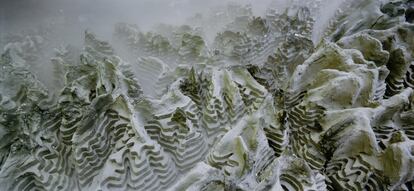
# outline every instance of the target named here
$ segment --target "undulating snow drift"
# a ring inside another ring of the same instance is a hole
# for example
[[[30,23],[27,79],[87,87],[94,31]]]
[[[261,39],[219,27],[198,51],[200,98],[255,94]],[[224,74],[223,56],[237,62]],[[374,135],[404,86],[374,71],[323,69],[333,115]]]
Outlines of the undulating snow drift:
[[[43,48],[48,48],[48,34],[10,37],[0,59],[0,190],[245,190],[414,190],[414,35],[414,2],[409,0],[391,1],[362,0],[345,2],[325,29],[320,42],[312,42],[316,9],[320,7],[317,2],[296,4],[281,12],[269,9],[264,17],[254,17],[251,7],[232,4],[208,16],[196,15],[183,26],[162,25],[152,32],[142,32],[137,26],[121,23],[115,26],[114,43],[99,40],[90,30],[84,33],[84,47],[63,46],[55,50],[55,56],[50,59],[54,77],[53,85],[44,85],[30,69],[41,61]],[[209,41],[205,31],[219,31]]]

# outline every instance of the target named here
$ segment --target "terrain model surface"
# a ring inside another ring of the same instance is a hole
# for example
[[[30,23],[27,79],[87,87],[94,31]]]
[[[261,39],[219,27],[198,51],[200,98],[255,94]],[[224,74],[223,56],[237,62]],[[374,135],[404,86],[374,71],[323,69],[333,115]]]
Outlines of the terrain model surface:
[[[109,42],[90,29],[78,35],[83,45],[74,47],[71,43],[55,46],[56,34],[46,28],[27,32],[3,35],[0,62],[0,190],[144,190],[247,190],[318,190],[414,190],[414,18],[414,0],[387,1],[371,0],[344,1],[323,29],[316,30],[317,11],[322,8],[318,1],[299,1],[281,10],[270,7],[261,17],[254,14],[251,6],[233,3],[211,10],[209,14],[197,14],[188,19],[185,25],[162,24],[147,32],[132,24],[120,23],[113,26],[113,39]],[[46,73],[37,72],[45,62],[49,65]]]

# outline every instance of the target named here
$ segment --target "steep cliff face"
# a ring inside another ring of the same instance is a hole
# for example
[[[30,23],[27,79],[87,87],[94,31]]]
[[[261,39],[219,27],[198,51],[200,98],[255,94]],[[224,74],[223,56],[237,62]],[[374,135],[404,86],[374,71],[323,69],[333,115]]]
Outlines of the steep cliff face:
[[[371,0],[346,2],[331,21],[318,45],[311,41],[315,20],[313,12],[319,7],[318,3],[298,4],[280,12],[270,9],[264,18],[254,16],[249,6],[230,5],[206,18],[197,15],[189,21],[189,25],[179,26],[162,25],[152,32],[141,32],[137,26],[121,23],[115,26],[113,44],[100,40],[91,32],[85,31],[83,48],[63,46],[55,50],[55,56],[51,58],[53,87],[45,86],[30,69],[41,63],[42,52],[48,39],[42,35],[10,38],[0,59],[0,190],[324,190],[414,190],[414,48],[413,1],[405,0],[388,2]],[[220,30],[212,39],[204,31],[214,30]]]

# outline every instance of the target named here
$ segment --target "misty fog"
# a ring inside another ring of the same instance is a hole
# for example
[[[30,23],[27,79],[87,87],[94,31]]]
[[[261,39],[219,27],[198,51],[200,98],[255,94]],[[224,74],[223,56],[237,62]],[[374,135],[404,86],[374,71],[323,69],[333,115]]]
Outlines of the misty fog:
[[[116,23],[122,23],[135,24],[143,31],[150,31],[160,24],[164,24],[178,26],[184,24],[196,15],[210,16],[209,14],[213,13],[229,4],[234,4],[247,5],[251,6],[254,15],[260,17],[265,16],[267,10],[272,9],[281,11],[295,3],[301,2],[296,0],[240,0],[236,1],[228,0],[124,0],[117,1],[103,0],[19,0],[2,0],[0,3],[0,47],[4,47],[9,42],[10,36],[17,35],[25,35],[46,34],[47,38],[46,48],[42,49],[42,53],[41,64],[38,64],[31,69],[46,86],[51,87],[50,73],[52,73],[50,59],[54,53],[54,49],[68,45],[80,48],[83,42],[83,34],[85,30],[95,33],[102,39],[111,42],[117,50],[117,43],[113,42],[114,27]],[[338,8],[343,0],[311,0],[317,2],[322,2],[317,12],[313,12],[316,18],[312,40],[316,43],[320,40],[322,32],[335,12]],[[201,26],[204,23],[194,23],[199,25],[204,28],[205,39],[212,41],[216,34],[222,29],[213,29],[208,26]],[[131,59],[123,57],[123,59],[129,62],[135,62],[135,58]],[[118,50],[118,54],[122,56],[125,50]]]

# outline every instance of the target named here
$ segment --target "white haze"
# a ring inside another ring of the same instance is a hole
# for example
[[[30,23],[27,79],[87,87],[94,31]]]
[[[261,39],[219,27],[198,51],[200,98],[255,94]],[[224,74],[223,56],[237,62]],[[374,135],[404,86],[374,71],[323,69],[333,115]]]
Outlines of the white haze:
[[[61,45],[71,45],[81,47],[83,42],[83,31],[89,30],[98,35],[100,39],[111,41],[115,23],[122,22],[133,24],[137,24],[141,30],[148,31],[157,24],[161,23],[177,25],[184,24],[186,20],[197,13],[206,14],[212,7],[224,6],[231,2],[236,2],[240,4],[248,4],[252,5],[254,15],[259,16],[264,16],[267,8],[273,8],[282,10],[291,4],[293,0],[239,0],[235,1],[227,0],[116,0],[8,0],[0,0],[0,46],[3,48],[7,41],[5,37],[10,34],[30,34],[39,29],[50,32],[49,41],[53,41],[48,46],[40,66],[33,67],[33,71],[47,86],[51,84],[52,69],[49,58],[53,55],[53,50]],[[321,12],[312,14],[317,15],[313,37],[313,42],[318,42],[325,27],[343,0],[323,0]],[[206,34],[213,37],[216,34]]]

